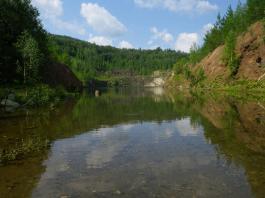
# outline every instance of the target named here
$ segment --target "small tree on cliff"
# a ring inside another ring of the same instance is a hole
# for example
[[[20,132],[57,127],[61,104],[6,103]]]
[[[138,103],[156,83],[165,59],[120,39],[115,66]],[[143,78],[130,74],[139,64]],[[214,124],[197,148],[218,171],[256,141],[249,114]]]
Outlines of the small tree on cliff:
[[[236,43],[236,36],[234,32],[232,31],[230,31],[226,38],[225,45],[224,53],[223,58],[225,64],[229,66],[231,74],[231,76],[233,76],[237,74],[239,66],[239,61],[235,51]]]

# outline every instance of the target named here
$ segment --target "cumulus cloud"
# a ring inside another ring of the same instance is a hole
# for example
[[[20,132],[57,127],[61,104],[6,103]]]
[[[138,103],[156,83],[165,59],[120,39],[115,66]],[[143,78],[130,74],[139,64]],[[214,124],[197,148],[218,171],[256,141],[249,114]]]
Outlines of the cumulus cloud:
[[[61,17],[63,14],[63,4],[62,0],[32,0],[32,5],[38,8],[42,17],[47,20],[57,29],[64,30],[82,35],[86,34],[86,30],[80,25],[76,23],[71,22],[62,20]]]
[[[218,10],[218,6],[216,4],[212,4],[208,1],[198,1],[197,5],[196,6],[198,11],[201,12],[205,12],[209,11]]]
[[[148,42],[151,44],[154,42],[152,40],[160,39],[165,42],[168,43],[172,42],[174,38],[173,37],[170,33],[167,32],[167,30],[159,31],[156,27],[152,27],[151,30],[150,30],[153,35],[152,38],[153,39]]]
[[[81,6],[81,14],[86,20],[86,21],[90,27],[92,27],[94,31],[103,35],[112,36],[110,37],[118,36],[126,32],[126,27],[114,16],[107,10],[103,7],[102,7],[95,3],[82,3]]]
[[[112,44],[112,40],[106,37],[102,36],[92,36],[92,34],[88,40],[88,42],[96,44],[102,46],[111,46]]]
[[[208,0],[134,0],[135,4],[139,6],[139,7],[148,8],[153,8],[162,7],[168,10],[176,12],[183,11],[189,12],[190,11],[196,11],[200,13],[211,11],[216,11],[218,8],[219,7],[215,4],[210,3]]]
[[[32,0],[32,4],[36,7],[38,8],[45,18],[56,17],[61,16],[63,13],[63,4],[61,0]]]
[[[191,47],[192,47],[193,44],[198,43],[199,39],[199,35],[196,33],[182,33],[178,35],[175,45],[175,49],[178,50],[185,52],[189,52]]]
[[[76,33],[80,35],[85,35],[86,33],[86,32],[85,28],[84,28],[78,24],[76,23],[66,21],[62,20],[59,18],[55,18],[51,20],[51,23],[58,29],[65,30],[71,32]]]
[[[126,49],[130,49],[134,48],[132,44],[127,41],[121,41],[118,46],[119,48]]]

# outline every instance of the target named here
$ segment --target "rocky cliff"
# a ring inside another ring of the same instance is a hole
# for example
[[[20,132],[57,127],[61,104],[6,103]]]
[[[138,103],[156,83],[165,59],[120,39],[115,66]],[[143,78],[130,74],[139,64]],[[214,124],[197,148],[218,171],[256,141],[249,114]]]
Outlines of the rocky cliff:
[[[250,26],[248,30],[237,38],[236,51],[237,56],[240,62],[238,71],[235,77],[236,79],[259,80],[265,78],[265,34],[264,25],[262,22],[258,22]],[[228,66],[224,65],[223,56],[224,46],[222,45],[217,48],[193,68],[194,72],[201,68],[203,68],[208,79],[212,80],[217,79],[225,79],[229,78],[230,72]]]

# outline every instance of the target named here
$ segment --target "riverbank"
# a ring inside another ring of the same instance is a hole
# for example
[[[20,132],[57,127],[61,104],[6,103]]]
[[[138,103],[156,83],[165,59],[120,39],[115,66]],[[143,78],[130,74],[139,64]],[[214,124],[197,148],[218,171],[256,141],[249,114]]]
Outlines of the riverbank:
[[[36,107],[45,105],[49,105],[52,107],[59,103],[61,101],[69,97],[75,97],[79,95],[79,93],[77,92],[70,92],[65,90],[62,86],[58,86],[53,88],[45,84],[37,84],[39,85],[29,86],[18,86],[0,87],[0,105],[1,109],[8,112],[10,111],[14,111],[19,108],[26,107]]]
[[[179,76],[173,75],[166,80],[165,89],[171,92],[175,92],[176,90],[183,91],[198,93],[218,93],[218,92],[227,96],[231,96],[235,97],[239,99],[250,98],[254,100],[260,100],[265,101],[265,81],[263,80],[257,81],[259,80],[245,80],[241,79],[238,80],[232,79],[224,81],[225,80],[213,80],[205,79],[201,81],[194,85],[188,80],[184,76],[178,75]]]

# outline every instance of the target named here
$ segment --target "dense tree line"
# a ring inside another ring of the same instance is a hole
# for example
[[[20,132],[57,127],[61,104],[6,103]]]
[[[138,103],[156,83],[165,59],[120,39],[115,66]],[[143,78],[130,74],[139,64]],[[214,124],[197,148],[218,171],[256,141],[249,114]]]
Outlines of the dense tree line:
[[[0,74],[0,81],[3,83],[18,81],[19,82],[23,81],[27,83],[38,80],[39,78],[39,72],[41,68],[45,63],[43,57],[48,55],[47,40],[47,35],[41,24],[40,20],[38,18],[39,14],[36,8],[33,7],[30,0],[1,0],[0,3]]]
[[[231,76],[236,75],[239,63],[238,57],[236,57],[235,49],[236,41],[236,37],[240,34],[246,31],[249,26],[255,22],[260,20],[265,19],[265,0],[248,0],[245,4],[239,2],[237,7],[234,11],[230,5],[226,13],[223,17],[219,14],[213,28],[205,35],[203,46],[199,47],[195,45],[191,49],[189,57],[184,59],[179,60],[175,65],[175,68],[178,72],[183,70],[183,64],[189,65],[193,65],[199,62],[206,56],[220,45],[225,45],[224,56],[224,61],[229,68],[231,72]],[[185,71],[188,69],[184,69]]]
[[[87,80],[88,78],[100,75],[110,74],[111,75],[120,73],[125,74],[149,74],[156,70],[163,70],[172,69],[173,64],[177,61],[177,59],[186,55],[185,53],[177,52],[173,50],[163,50],[159,48],[153,50],[131,49],[120,49],[109,46],[100,46],[68,37],[64,36],[50,35],[49,43],[49,47],[55,59],[66,64],[70,66],[72,70],[76,73],[79,78],[83,80]]]

